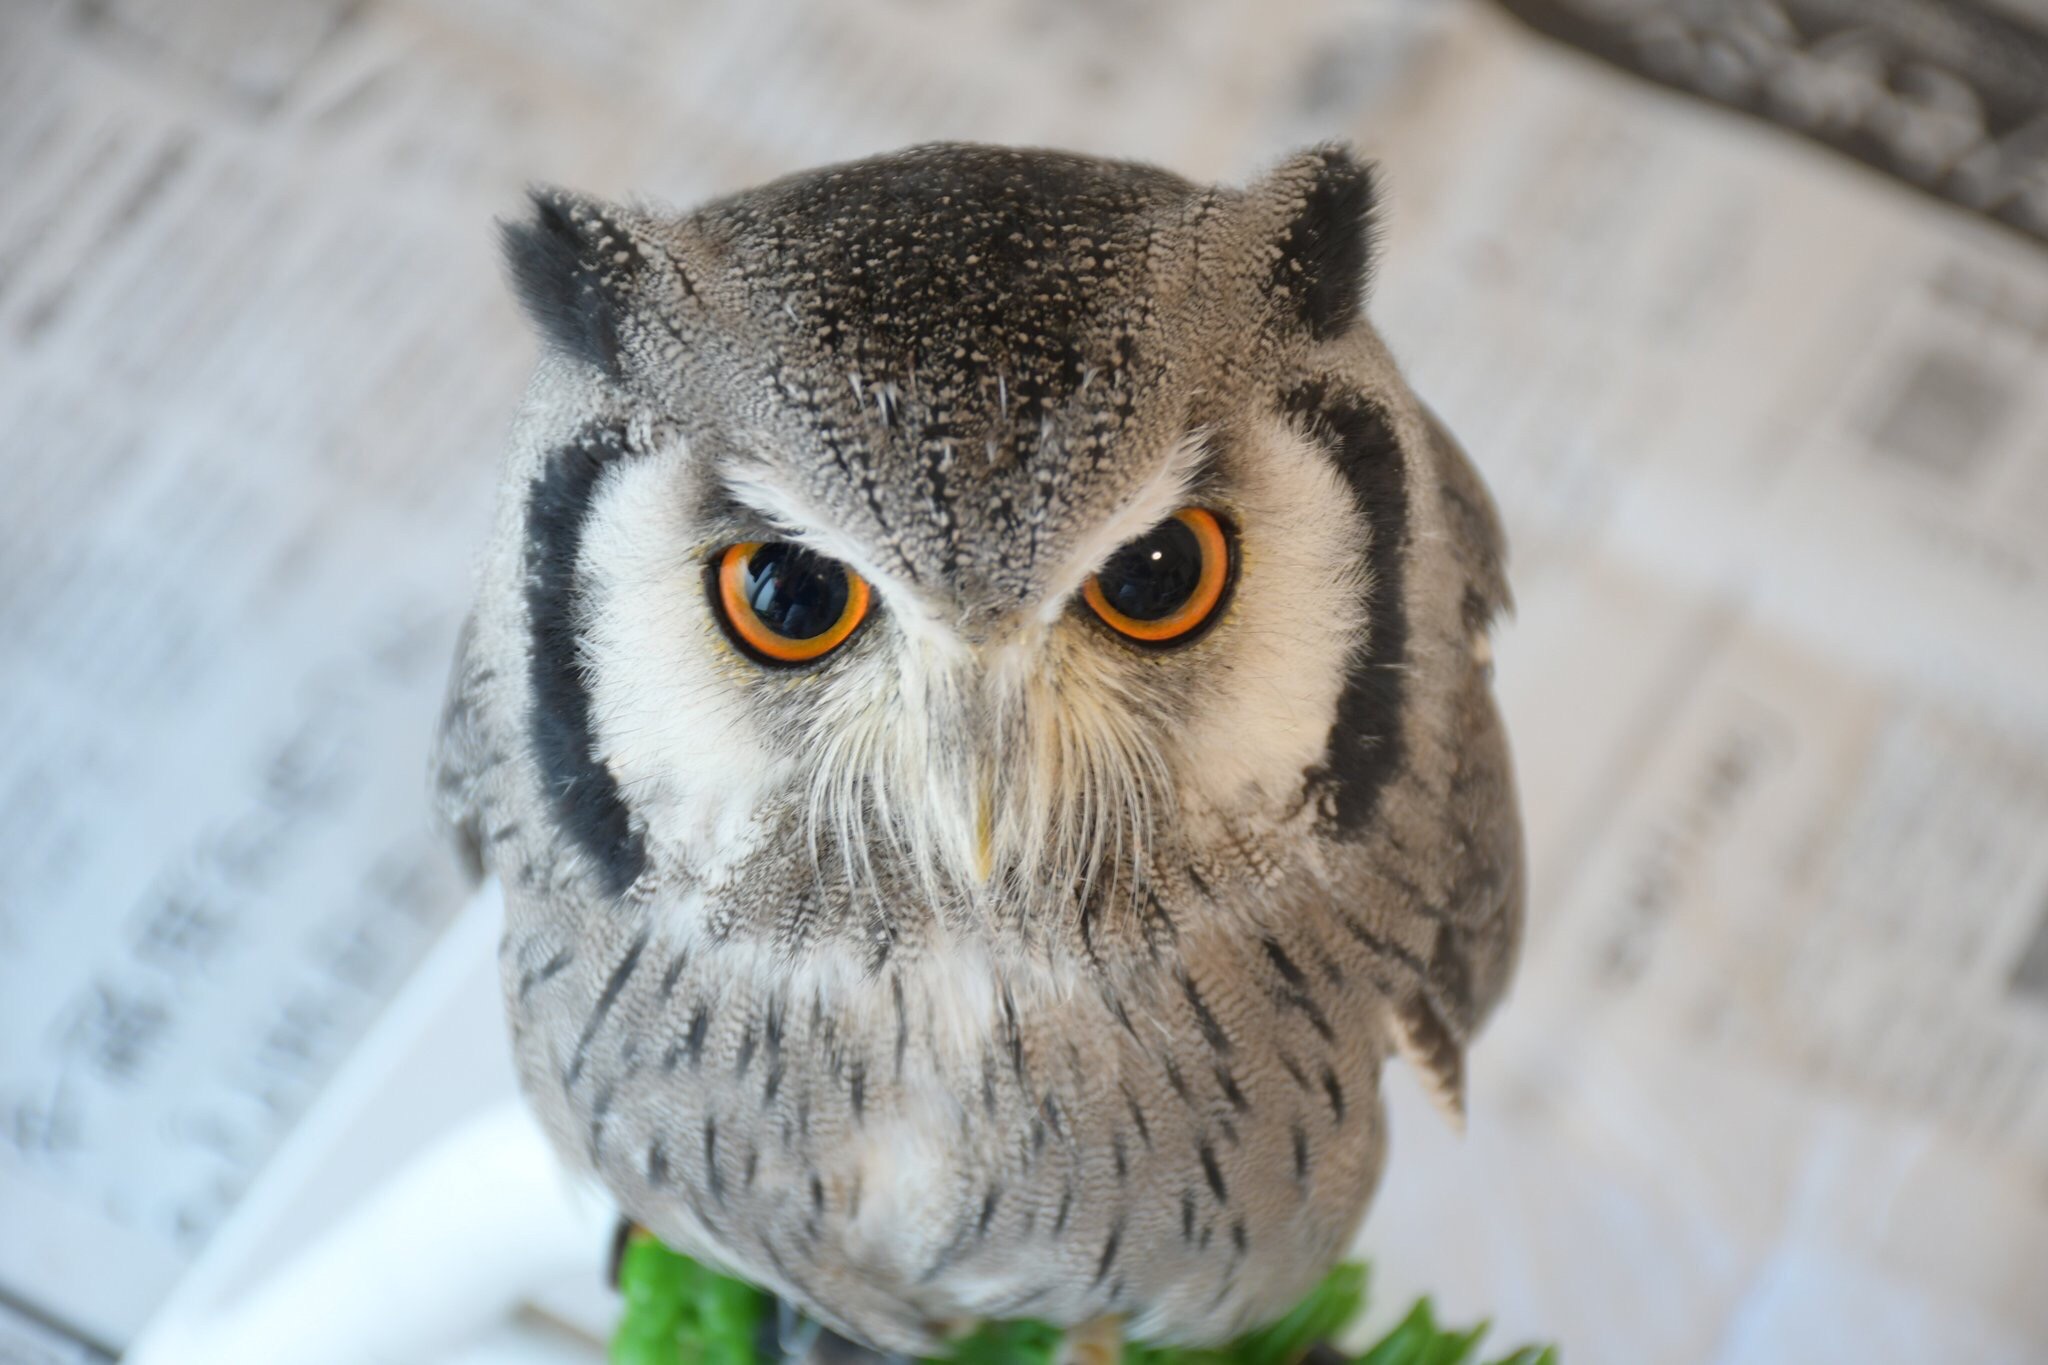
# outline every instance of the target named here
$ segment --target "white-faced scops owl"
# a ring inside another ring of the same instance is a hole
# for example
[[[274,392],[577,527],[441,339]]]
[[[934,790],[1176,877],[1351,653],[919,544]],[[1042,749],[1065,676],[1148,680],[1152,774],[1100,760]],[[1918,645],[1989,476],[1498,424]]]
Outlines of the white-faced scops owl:
[[[545,353],[514,429],[476,604],[459,649],[436,767],[442,810],[505,891],[504,982],[521,1083],[561,1154],[669,1245],[771,1290],[838,1332],[881,1349],[933,1353],[965,1323],[1024,1317],[1181,1343],[1216,1342],[1284,1313],[1348,1248],[1384,1162],[1381,1064],[1399,1053],[1456,1115],[1466,1046],[1508,982],[1521,930],[1524,862],[1508,749],[1492,696],[1488,628],[1507,602],[1498,516],[1466,456],[1406,385],[1362,311],[1373,260],[1371,167],[1337,145],[1298,154],[1246,189],[1195,184],[1156,168],[1053,152],[935,144],[789,177],[677,216],[545,190],[503,233],[512,275]]]

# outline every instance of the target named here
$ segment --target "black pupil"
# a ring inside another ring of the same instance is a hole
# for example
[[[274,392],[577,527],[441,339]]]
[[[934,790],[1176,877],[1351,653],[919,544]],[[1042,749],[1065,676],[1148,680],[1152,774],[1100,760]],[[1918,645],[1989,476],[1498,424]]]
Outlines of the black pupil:
[[[769,544],[754,550],[745,567],[744,595],[761,624],[777,634],[791,640],[811,639],[837,625],[847,607],[850,591],[848,576],[841,564],[795,545]]]
[[[1142,622],[1164,618],[1185,604],[1200,583],[1203,566],[1202,545],[1193,530],[1176,518],[1120,549],[1101,570],[1096,581],[1107,603],[1125,616]]]

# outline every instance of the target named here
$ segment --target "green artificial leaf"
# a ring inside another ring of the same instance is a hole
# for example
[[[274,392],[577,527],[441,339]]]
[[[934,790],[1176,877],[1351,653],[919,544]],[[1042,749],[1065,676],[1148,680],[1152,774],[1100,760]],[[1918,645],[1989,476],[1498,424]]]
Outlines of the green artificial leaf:
[[[1431,1303],[1426,1297],[1415,1304],[1401,1322],[1355,1360],[1352,1365],[1466,1365],[1491,1326],[1487,1321],[1461,1333],[1437,1325]],[[1497,1361],[1493,1365],[1558,1365],[1554,1347],[1526,1346]]]
[[[669,1249],[647,1233],[637,1231],[629,1238],[620,1262],[619,1287],[624,1306],[610,1348],[610,1365],[781,1365],[757,1360],[757,1343],[772,1300],[763,1291],[713,1271]],[[1364,1309],[1368,1269],[1349,1263],[1335,1269],[1285,1317],[1221,1349],[1164,1347],[1126,1343],[1122,1365],[1296,1365],[1315,1344],[1338,1340]],[[1430,1301],[1425,1297],[1379,1341],[1351,1361],[1351,1365],[1467,1365],[1489,1327],[1484,1322],[1462,1333],[1438,1326]],[[1061,1330],[1036,1321],[986,1323],[955,1343],[945,1365],[1052,1365],[1062,1342]],[[1555,1347],[1524,1346],[1493,1365],[1559,1365]]]
[[[951,1359],[957,1365],[1050,1365],[1061,1341],[1062,1333],[1056,1328],[1029,1320],[1001,1323],[984,1323],[971,1334],[955,1343]]]
[[[1410,1311],[1389,1333],[1357,1359],[1356,1365],[1460,1365],[1485,1329],[1483,1325],[1468,1337],[1446,1332],[1436,1325],[1430,1301],[1426,1297],[1416,1303]]]
[[[1517,1350],[1510,1355],[1499,1359],[1492,1365],[1558,1365],[1558,1353],[1555,1346],[1538,1347],[1533,1345],[1527,1345]]]
[[[1459,1333],[1446,1330],[1441,1331],[1432,1353],[1428,1358],[1432,1365],[1462,1365],[1474,1355],[1480,1340],[1490,1328],[1490,1322],[1484,1321],[1466,1332]]]
[[[611,1365],[756,1365],[756,1341],[769,1301],[762,1291],[704,1268],[691,1259],[671,1251],[650,1235],[636,1230],[629,1239],[620,1263],[619,1288],[625,1304],[610,1350]]]
[[[1346,1264],[1335,1267],[1307,1297],[1280,1320],[1235,1342],[1227,1354],[1238,1365],[1294,1365],[1315,1343],[1336,1340],[1362,1309],[1366,1297],[1367,1271],[1362,1264]]]

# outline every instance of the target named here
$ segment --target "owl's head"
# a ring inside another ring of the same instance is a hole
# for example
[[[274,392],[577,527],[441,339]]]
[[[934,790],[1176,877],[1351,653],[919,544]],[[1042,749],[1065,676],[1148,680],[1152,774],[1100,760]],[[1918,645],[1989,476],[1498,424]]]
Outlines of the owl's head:
[[[1299,154],[1247,189],[1200,186],[1153,168],[1040,151],[937,144],[796,176],[674,216],[546,191],[504,236],[516,284],[546,350],[518,428],[476,630],[524,665],[499,693],[519,775],[548,828],[548,875],[605,898],[672,902],[691,933],[752,936],[783,952],[846,947],[867,958],[967,935],[1029,953],[1097,955],[1144,944],[1190,887],[1258,886],[1330,845],[1367,840],[1391,782],[1438,753],[1490,613],[1503,601],[1493,512],[1463,459],[1405,387],[1361,311],[1373,257],[1370,169],[1338,146]]]

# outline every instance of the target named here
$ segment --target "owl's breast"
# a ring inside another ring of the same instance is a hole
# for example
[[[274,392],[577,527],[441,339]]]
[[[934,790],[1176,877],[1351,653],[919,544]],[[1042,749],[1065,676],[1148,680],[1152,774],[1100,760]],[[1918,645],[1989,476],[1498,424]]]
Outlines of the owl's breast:
[[[516,913],[505,962],[507,991],[523,1084],[564,1156],[601,1176],[627,1214],[677,1247],[774,1289],[838,1329],[895,1350],[932,1351],[943,1323],[1024,1316],[1067,1324],[1115,1313],[1141,1338],[1214,1342],[1285,1310],[1344,1252],[1369,1196],[1384,1154],[1377,1074],[1388,1044],[1384,1005],[1362,964],[1307,918],[1280,935],[1211,934],[1118,986],[998,969],[979,954],[899,962],[880,972],[793,968],[745,945],[667,947],[648,926],[597,916],[566,938],[560,917],[536,916],[529,934]]]

